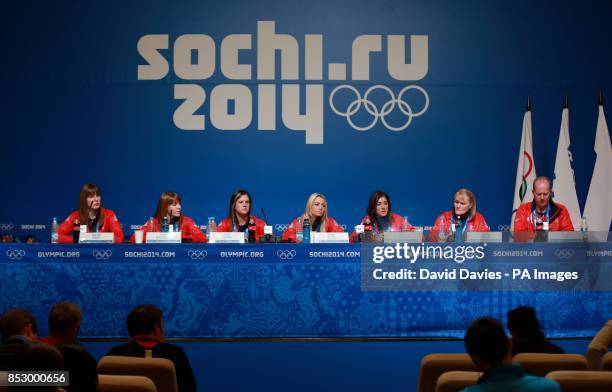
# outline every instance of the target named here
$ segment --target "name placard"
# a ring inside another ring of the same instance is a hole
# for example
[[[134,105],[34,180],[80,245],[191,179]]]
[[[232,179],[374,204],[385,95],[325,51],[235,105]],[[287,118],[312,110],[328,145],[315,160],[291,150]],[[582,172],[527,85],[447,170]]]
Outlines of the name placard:
[[[410,232],[406,231],[407,232],[384,232],[384,242],[389,243],[418,243],[422,242],[422,231],[414,231]]]
[[[490,242],[502,242],[502,232],[490,231],[492,232],[466,232],[466,242],[475,242],[479,243]]]
[[[81,231],[79,234],[79,243],[114,243],[114,233],[110,232],[99,232],[89,233]]]
[[[146,235],[146,243],[157,244],[170,244],[181,243],[181,232],[147,232]]]
[[[582,232],[578,231],[548,231],[548,242],[582,242],[584,237]]]
[[[208,239],[209,243],[223,243],[244,244],[245,242],[245,236],[244,232],[211,232]]]
[[[311,243],[349,243],[349,234],[345,232],[311,232]]]

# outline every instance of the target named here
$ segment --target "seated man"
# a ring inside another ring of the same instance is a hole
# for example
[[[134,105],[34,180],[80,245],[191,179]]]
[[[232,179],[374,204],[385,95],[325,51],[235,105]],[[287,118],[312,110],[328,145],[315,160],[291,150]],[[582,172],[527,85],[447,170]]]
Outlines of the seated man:
[[[551,197],[552,193],[552,182],[548,177],[542,176],[538,176],[533,183],[533,201],[529,203],[525,203],[519,206],[514,219],[514,232],[523,232],[574,231],[574,227],[567,209],[564,205],[554,202]]]
[[[563,354],[564,350],[546,339],[536,315],[534,308],[529,306],[521,306],[507,312],[507,325],[512,337],[512,356],[521,353],[542,353]]]
[[[472,323],[465,335],[464,342],[468,353],[477,367],[484,372],[483,376],[479,379],[477,384],[462,390],[466,392],[492,391],[497,392],[509,391],[518,392],[528,391],[537,392],[560,392],[560,386],[555,382],[545,378],[527,375],[520,365],[512,362],[511,350],[512,342],[507,338],[502,323],[492,318],[480,318]]]
[[[60,371],[65,370],[62,355],[56,348],[49,345],[36,342],[23,345],[22,349],[18,352],[14,359],[14,369],[25,371]],[[36,392],[67,392],[63,387],[53,386],[32,386],[28,387],[22,386],[9,386],[7,391],[12,392],[38,391]],[[68,375],[70,384],[72,384],[73,373]]]
[[[128,316],[127,321],[127,328],[132,341],[115,347],[110,350],[107,355],[120,356],[141,357],[150,356],[156,358],[165,358],[173,362],[176,369],[177,381],[179,392],[191,392],[196,391],[196,384],[194,375],[188,359],[183,350],[179,346],[164,342],[163,314],[160,309],[153,305],[141,305],[132,310]]]
[[[19,370],[14,368],[14,359],[17,353],[25,347],[36,340],[38,330],[36,321],[34,317],[29,311],[22,309],[10,309],[4,313],[0,319],[0,333],[2,340],[2,344],[0,344],[0,370]]]
[[[67,343],[75,343],[80,330],[82,315],[81,311],[78,305],[72,303],[67,301],[63,301],[53,305],[50,311],[48,318],[49,336],[47,337],[40,338],[39,341],[55,346]]]
[[[39,340],[48,344],[57,347],[64,357],[64,364],[66,369],[70,371],[70,386],[67,388],[69,392],[75,391],[84,392],[90,391],[95,392],[97,383],[97,362],[94,357],[83,348],[77,344],[77,337],[79,333],[81,324],[82,314],[79,306],[67,301],[63,301],[53,305],[48,317],[49,336]]]

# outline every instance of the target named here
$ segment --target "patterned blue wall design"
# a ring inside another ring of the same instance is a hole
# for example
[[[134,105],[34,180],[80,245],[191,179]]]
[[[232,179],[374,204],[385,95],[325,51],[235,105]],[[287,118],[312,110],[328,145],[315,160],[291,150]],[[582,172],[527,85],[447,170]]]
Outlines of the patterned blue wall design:
[[[466,327],[474,318],[490,315],[504,320],[508,310],[520,305],[529,304],[535,307],[548,335],[552,337],[592,336],[609,317],[612,304],[612,292],[433,292],[427,291],[363,292],[360,287],[360,266],[358,257],[313,259],[306,256],[310,250],[348,252],[360,250],[357,245],[323,245],[303,247],[285,245],[239,247],[239,251],[265,253],[263,258],[224,259],[218,256],[223,252],[233,252],[236,248],[220,246],[189,247],[171,246],[146,247],[120,246],[0,246],[0,295],[4,307],[26,307],[33,311],[39,321],[42,336],[46,333],[46,317],[51,305],[60,300],[71,300],[81,305],[85,316],[81,331],[82,337],[109,337],[126,336],[125,318],[132,308],[143,303],[155,303],[165,312],[167,335],[171,337],[234,337],[462,337]],[[124,252],[174,252],[173,258],[123,258]],[[298,250],[290,259],[281,259],[283,253]],[[65,256],[76,251],[80,253],[78,259]],[[65,253],[52,261],[52,252]]]

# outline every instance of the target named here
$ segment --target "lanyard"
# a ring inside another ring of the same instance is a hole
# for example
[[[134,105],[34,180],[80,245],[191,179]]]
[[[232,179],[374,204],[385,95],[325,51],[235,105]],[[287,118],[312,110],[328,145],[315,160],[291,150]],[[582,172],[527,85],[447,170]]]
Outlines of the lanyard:
[[[462,233],[461,232],[462,236],[463,237],[466,231],[468,226],[469,220],[466,219],[464,226],[463,224]],[[451,213],[451,228],[454,228],[455,223],[455,219],[454,214]],[[453,231],[455,231],[454,229]]]
[[[534,208],[533,211],[533,218],[534,230],[537,230],[537,215],[536,208]],[[548,225],[550,220],[549,221],[550,204],[548,204],[545,212],[546,222]]]

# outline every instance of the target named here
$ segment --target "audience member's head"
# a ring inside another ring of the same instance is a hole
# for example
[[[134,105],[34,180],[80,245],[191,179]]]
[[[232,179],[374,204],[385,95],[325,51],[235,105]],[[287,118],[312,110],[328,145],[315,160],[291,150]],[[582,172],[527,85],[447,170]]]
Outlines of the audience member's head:
[[[67,301],[63,301],[53,305],[50,311],[48,318],[49,334],[62,342],[68,343],[76,341],[80,329],[82,314],[78,305]]]
[[[34,340],[36,338],[38,331],[37,323],[33,315],[28,311],[24,309],[10,309],[4,313],[0,319],[0,332],[3,342],[14,336],[23,336],[30,340]]]
[[[521,306],[507,312],[507,323],[508,327],[514,339],[515,338],[543,339],[544,335],[536,315],[534,308],[529,306]]]
[[[160,309],[153,305],[140,305],[131,311],[127,319],[127,325],[128,331],[131,337],[135,337],[141,335],[151,335],[158,338],[164,338],[163,325],[163,314]]]
[[[64,367],[62,355],[59,350],[52,346],[40,343],[32,343],[23,346],[16,355],[14,360],[15,364],[15,369],[26,371],[61,371]],[[48,387],[29,387],[25,389],[22,387],[17,387],[9,388],[9,391],[22,391],[26,390],[31,391],[58,391],[57,387],[46,386]]]
[[[511,362],[511,342],[506,335],[502,323],[493,318],[485,317],[476,320],[471,324],[466,333],[464,339],[464,343],[467,351],[475,364],[482,370],[487,370],[487,369]]]
[[[70,372],[70,386],[67,388],[68,392],[95,392],[98,384],[97,367],[97,361],[88,353],[86,349],[76,344],[62,344],[56,347],[61,352],[64,362],[64,368]]]

